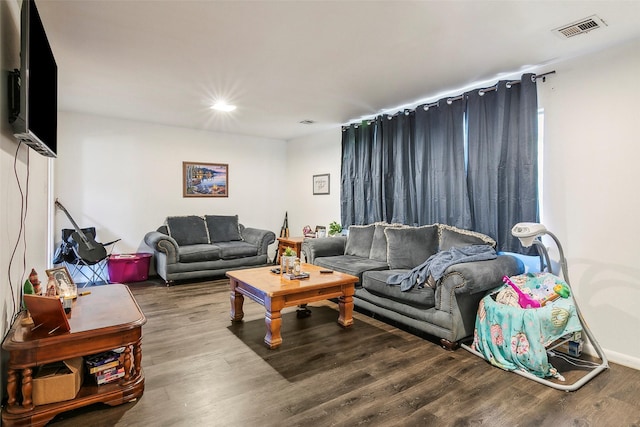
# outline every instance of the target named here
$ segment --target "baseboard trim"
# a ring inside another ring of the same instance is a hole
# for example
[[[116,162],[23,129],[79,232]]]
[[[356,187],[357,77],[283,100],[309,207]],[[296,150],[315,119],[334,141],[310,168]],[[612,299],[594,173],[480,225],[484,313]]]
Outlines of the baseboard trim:
[[[628,367],[633,369],[640,370],[640,358],[635,357],[625,354],[609,350],[604,350],[607,357],[609,361],[614,363]]]

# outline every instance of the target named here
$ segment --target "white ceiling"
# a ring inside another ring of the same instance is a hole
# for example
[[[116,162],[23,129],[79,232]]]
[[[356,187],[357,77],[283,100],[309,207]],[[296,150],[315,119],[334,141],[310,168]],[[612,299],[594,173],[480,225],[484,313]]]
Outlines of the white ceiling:
[[[37,4],[59,67],[59,109],[183,127],[288,140],[406,105],[458,93],[465,87],[480,87],[508,75],[518,75],[534,66],[549,64],[544,68],[553,69],[554,62],[640,37],[640,1],[246,1],[119,1],[39,0]],[[608,26],[563,41],[550,30],[597,13]],[[220,97],[239,107],[232,114],[210,111],[209,104]],[[303,120],[314,120],[314,125],[299,124]]]

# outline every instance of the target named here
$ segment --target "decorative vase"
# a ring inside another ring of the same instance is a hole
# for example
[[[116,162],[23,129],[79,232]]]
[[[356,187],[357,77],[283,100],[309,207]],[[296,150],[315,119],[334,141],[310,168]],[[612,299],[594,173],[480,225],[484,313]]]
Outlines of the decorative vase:
[[[293,269],[294,261],[295,263],[296,256],[283,256],[285,255],[281,256],[281,272],[284,273],[291,274]]]

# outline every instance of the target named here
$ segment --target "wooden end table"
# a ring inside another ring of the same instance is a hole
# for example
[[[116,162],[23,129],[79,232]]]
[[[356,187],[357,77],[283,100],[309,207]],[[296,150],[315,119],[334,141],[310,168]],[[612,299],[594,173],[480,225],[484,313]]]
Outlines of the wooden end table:
[[[302,257],[302,253],[301,247],[305,237],[278,237],[278,247],[277,252],[276,263],[280,264],[280,258],[285,249],[289,247],[296,251],[296,256],[302,260],[301,255]]]
[[[142,336],[142,326],[147,322],[144,315],[127,286],[119,284],[111,284],[102,286],[92,287],[89,295],[78,297],[72,307],[69,332],[53,335],[43,334],[21,325],[21,316],[14,323],[1,347],[9,353],[7,384],[8,402],[2,413],[2,424],[7,426],[20,425],[43,426],[59,413],[100,402],[113,406],[134,400],[142,396],[144,391],[144,377],[141,364],[142,356],[141,344]],[[38,366],[79,356],[84,356],[123,347],[125,376],[116,382],[98,386],[86,379],[76,397],[71,400],[37,406],[32,402],[32,374]]]
[[[290,280],[271,272],[271,267],[265,267],[230,271],[226,273],[230,280],[231,320],[235,322],[243,320],[244,314],[243,309],[244,295],[265,307],[266,311],[265,317],[266,331],[264,342],[272,349],[276,348],[282,344],[281,330],[281,312],[283,308],[338,297],[339,312],[338,323],[341,327],[350,327],[353,323],[353,297],[358,277],[338,272],[327,274],[320,273],[322,268],[308,264],[302,264],[302,271],[310,274],[309,278],[297,280]]]

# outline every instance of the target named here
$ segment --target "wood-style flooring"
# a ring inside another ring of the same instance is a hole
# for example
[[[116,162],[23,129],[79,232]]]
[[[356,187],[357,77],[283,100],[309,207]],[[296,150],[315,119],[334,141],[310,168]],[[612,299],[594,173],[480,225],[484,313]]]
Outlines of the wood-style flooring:
[[[137,401],[114,407],[99,404],[60,415],[50,424],[59,426],[359,426],[640,426],[640,371],[614,364],[576,392],[559,391],[494,367],[463,349],[450,353],[435,343],[359,312],[354,312],[353,328],[343,329],[337,325],[337,305],[330,301],[312,304],[312,316],[297,320],[294,307],[283,310],[282,347],[269,351],[263,343],[265,329],[263,307],[246,298],[244,303],[245,321],[234,325],[229,319],[230,308],[228,282],[221,279],[213,282],[180,284],[171,287],[152,281],[129,285],[148,320],[143,329],[143,366],[146,382],[144,396]]]

